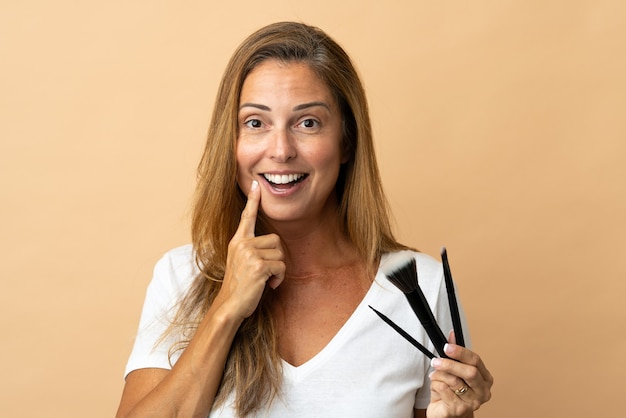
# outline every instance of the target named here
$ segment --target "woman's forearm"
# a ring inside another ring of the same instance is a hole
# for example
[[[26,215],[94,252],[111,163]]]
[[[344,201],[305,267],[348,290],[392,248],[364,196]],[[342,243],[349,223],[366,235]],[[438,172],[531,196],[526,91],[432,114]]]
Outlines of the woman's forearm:
[[[213,404],[222,376],[226,360],[234,337],[243,319],[230,315],[225,308],[213,305],[201,323],[189,345],[170,371],[163,375],[162,379],[156,382],[141,378],[141,374],[129,377],[124,391],[127,399],[123,397],[117,417],[199,417],[206,418]]]

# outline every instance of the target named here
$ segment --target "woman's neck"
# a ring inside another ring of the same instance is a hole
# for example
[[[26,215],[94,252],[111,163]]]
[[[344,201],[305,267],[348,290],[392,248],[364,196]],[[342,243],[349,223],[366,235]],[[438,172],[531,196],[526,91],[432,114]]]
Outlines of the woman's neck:
[[[275,233],[279,235],[286,252],[287,276],[295,278],[315,275],[329,269],[334,269],[359,262],[361,259],[356,248],[349,239],[344,228],[340,223],[337,216],[329,216],[320,219],[317,223],[308,222],[297,225],[289,224],[274,225]]]

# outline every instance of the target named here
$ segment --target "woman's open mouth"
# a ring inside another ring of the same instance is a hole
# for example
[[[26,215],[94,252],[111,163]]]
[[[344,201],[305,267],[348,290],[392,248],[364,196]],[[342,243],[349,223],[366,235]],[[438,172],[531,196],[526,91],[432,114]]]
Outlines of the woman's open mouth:
[[[273,188],[280,189],[287,189],[292,187],[305,179],[309,175],[305,173],[287,174],[273,174],[265,173],[263,175],[266,180]]]

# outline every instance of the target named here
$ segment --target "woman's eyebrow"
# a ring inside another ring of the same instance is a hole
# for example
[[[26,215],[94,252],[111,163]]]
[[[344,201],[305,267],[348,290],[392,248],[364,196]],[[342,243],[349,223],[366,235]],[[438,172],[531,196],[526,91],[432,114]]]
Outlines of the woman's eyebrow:
[[[331,110],[329,105],[324,102],[320,101],[313,101],[315,102],[311,102],[298,105],[293,108],[294,111],[297,111],[307,109],[311,107],[321,106],[329,110]]]
[[[245,107],[251,107],[259,109],[265,111],[271,111],[271,108],[265,105],[252,103],[244,103],[240,105],[239,110],[240,110]]]
[[[315,101],[311,102],[305,103],[295,106],[292,110],[297,111],[319,106],[330,110],[330,106],[324,102],[320,101]],[[240,110],[246,107],[250,107],[265,111],[271,111],[271,108],[268,106],[260,104],[247,102],[240,105],[239,110]]]

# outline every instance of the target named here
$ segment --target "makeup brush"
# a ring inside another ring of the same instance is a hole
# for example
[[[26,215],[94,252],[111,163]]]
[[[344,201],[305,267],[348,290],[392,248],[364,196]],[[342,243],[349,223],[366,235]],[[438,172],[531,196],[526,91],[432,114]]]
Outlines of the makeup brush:
[[[370,305],[368,305],[381,319],[397,332],[410,343],[424,354],[430,359],[436,357],[429,350],[416,340],[412,337],[400,327],[388,318],[388,317],[377,310]]]
[[[419,286],[415,259],[412,257],[406,263],[397,268],[392,270],[387,276],[391,283],[393,284],[404,293],[410,305],[427,333],[437,352],[443,357],[447,357],[444,352],[444,346],[447,341],[443,333],[437,324],[433,314],[423,293]]]
[[[464,338],[459,311],[454,286],[447,255],[447,251],[445,247],[442,247],[441,252],[445,282],[451,314],[456,343],[461,346],[465,346]]]

